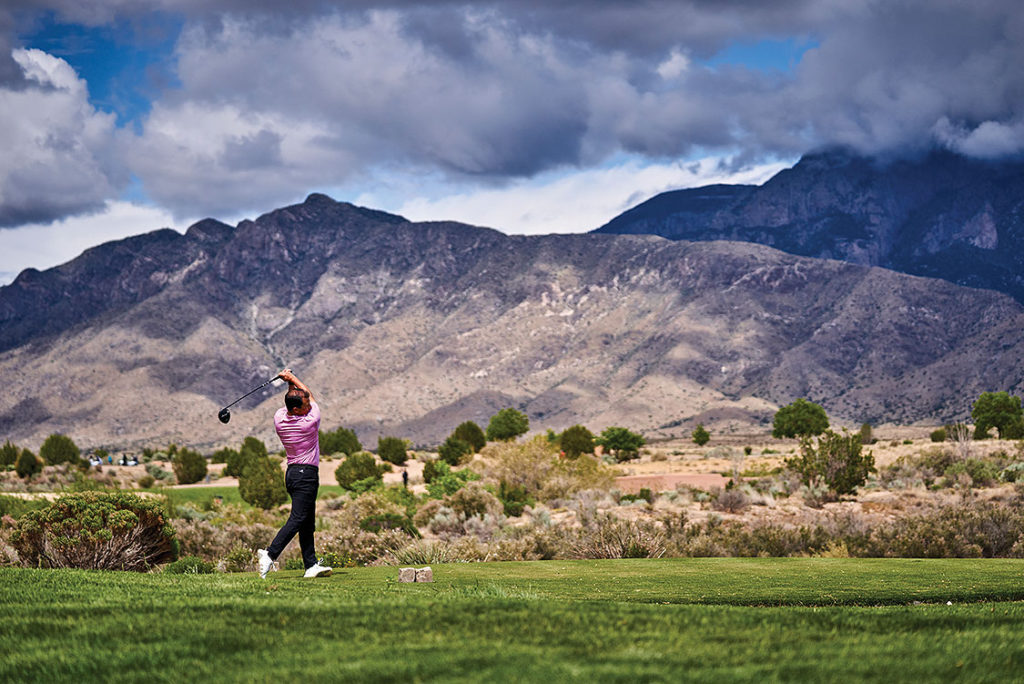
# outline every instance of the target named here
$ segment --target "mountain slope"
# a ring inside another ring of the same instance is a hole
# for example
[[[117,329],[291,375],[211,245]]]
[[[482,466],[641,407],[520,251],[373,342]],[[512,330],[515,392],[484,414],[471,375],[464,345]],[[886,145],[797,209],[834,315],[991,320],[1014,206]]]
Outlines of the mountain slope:
[[[617,234],[653,234],[676,240],[742,240],[771,246],[795,254],[881,266],[906,273],[942,278],[959,284],[1000,290],[1024,302],[1024,164],[1017,162],[984,162],[938,151],[914,160],[875,160],[838,149],[806,156],[795,167],[781,172],[761,186],[714,186],[664,193],[622,214],[594,232]]]
[[[52,431],[65,431],[86,445],[155,445],[173,441],[209,448],[254,434],[271,441],[270,415],[280,402],[280,390],[266,390],[238,405],[227,427],[214,418],[218,409],[288,364],[312,387],[324,411],[324,427],[354,426],[368,445],[383,433],[435,444],[466,418],[483,423],[499,408],[513,405],[528,412],[534,429],[560,429],[580,421],[597,430],[617,423],[655,435],[687,432],[698,419],[718,429],[767,423],[779,404],[807,395],[845,422],[938,421],[963,416],[980,390],[1021,389],[1016,370],[1024,359],[1024,308],[1004,295],[842,262],[798,257],[750,243],[670,241],[655,237],[589,234],[523,237],[455,223],[417,223],[313,195],[307,201],[231,227],[206,222],[177,237],[159,233],[101,246],[50,272],[24,275],[0,292],[0,375],[14,381],[0,399],[0,436],[35,444]]]

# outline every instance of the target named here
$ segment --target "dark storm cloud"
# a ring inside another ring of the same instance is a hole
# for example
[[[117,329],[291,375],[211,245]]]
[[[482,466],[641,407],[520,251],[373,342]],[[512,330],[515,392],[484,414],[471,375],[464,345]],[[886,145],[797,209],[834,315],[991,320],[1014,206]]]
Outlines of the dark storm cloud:
[[[139,131],[118,142],[124,159],[154,198],[179,213],[210,213],[291,198],[313,185],[339,184],[381,168],[442,172],[454,178],[502,180],[533,175],[555,167],[592,165],[624,151],[659,160],[719,149],[740,165],[773,156],[793,156],[819,146],[845,144],[867,152],[890,152],[940,144],[976,157],[1018,154],[1024,149],[1024,14],[1017,0],[984,0],[970,4],[948,0],[784,0],[780,2],[519,0],[470,4],[437,0],[338,3],[297,0],[284,5],[274,0],[35,0],[34,7],[54,11],[66,20],[97,24],[160,10],[184,19],[175,57],[180,85],[163,93]],[[792,39],[810,47],[791,71],[773,72],[738,64],[705,63],[726,47]]]

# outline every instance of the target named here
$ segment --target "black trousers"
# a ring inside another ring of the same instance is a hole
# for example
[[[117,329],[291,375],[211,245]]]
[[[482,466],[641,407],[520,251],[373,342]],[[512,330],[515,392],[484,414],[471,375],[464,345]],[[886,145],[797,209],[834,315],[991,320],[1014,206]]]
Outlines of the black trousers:
[[[314,533],[316,521],[316,502],[319,484],[318,467],[309,465],[288,465],[285,476],[286,488],[292,500],[292,507],[290,516],[267,549],[270,558],[276,560],[294,536],[298,534],[305,569],[308,569],[317,563],[314,547]]]

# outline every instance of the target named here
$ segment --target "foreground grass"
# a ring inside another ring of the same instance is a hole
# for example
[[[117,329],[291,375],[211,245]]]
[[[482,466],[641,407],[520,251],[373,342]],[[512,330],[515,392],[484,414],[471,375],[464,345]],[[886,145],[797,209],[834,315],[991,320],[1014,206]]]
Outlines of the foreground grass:
[[[1007,560],[762,559],[641,560],[436,565],[434,584],[397,584],[395,568],[352,568],[318,580],[304,580],[298,572],[278,572],[265,582],[253,575],[168,576],[94,572],[0,569],[0,635],[8,653],[0,663],[1,680],[257,680],[314,678],[357,681],[432,680],[510,681],[765,680],[1013,680],[1024,667],[1024,562]]]

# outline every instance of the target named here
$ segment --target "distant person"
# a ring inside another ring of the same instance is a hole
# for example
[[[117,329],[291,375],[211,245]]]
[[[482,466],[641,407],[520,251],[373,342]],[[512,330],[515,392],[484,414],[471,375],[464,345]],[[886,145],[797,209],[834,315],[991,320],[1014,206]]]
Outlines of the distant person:
[[[108,455],[107,457],[108,465],[112,465],[113,463],[113,459],[111,455]]]
[[[407,489],[408,487],[409,477],[408,472],[406,468],[403,468],[402,476],[403,486],[403,487]]]
[[[330,575],[333,568],[320,565],[315,555],[314,534],[316,519],[316,501],[319,484],[319,429],[321,417],[320,410],[309,390],[290,370],[285,369],[276,376],[290,384],[285,397],[285,405],[276,412],[274,417],[275,429],[285,450],[288,463],[285,478],[286,488],[292,500],[292,510],[288,519],[267,548],[258,550],[260,577],[265,578],[277,559],[294,536],[298,534],[305,572],[304,577],[311,578]]]

